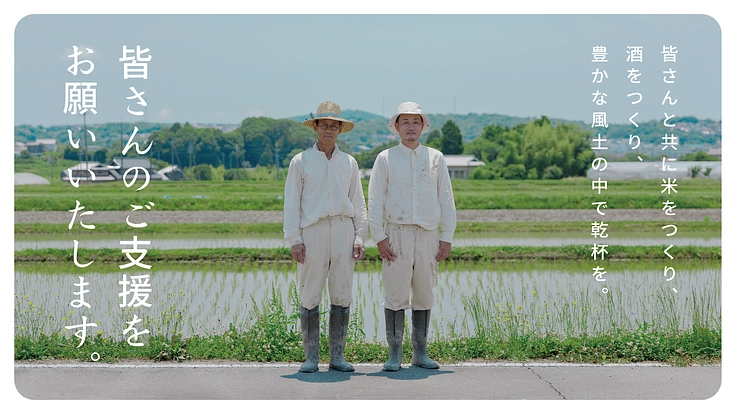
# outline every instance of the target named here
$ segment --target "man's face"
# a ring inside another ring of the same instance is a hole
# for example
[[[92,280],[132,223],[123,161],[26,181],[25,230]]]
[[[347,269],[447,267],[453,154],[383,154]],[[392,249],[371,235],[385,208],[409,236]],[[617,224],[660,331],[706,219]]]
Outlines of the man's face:
[[[341,127],[339,121],[324,119],[317,121],[313,128],[316,132],[318,137],[318,141],[323,144],[327,144],[331,145],[335,143],[338,135],[341,131]]]
[[[395,126],[396,129],[399,133],[402,141],[411,142],[415,142],[419,140],[423,127],[423,120],[421,116],[417,114],[401,114],[397,119]]]

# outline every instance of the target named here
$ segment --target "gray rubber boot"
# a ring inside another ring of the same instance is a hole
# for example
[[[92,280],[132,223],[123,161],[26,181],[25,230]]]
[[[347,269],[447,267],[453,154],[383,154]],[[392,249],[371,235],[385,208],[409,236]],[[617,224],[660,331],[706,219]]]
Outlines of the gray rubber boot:
[[[346,343],[346,337],[349,321],[349,307],[342,307],[335,305],[331,305],[329,324],[330,350],[330,359],[329,368],[345,372],[350,372],[354,371],[354,367],[344,359],[344,350]]]
[[[311,310],[301,307],[300,316],[303,342],[306,360],[301,366],[299,372],[309,373],[318,372],[319,354],[319,305]]]
[[[429,358],[426,352],[427,338],[427,334],[430,316],[430,310],[412,310],[412,338],[413,352],[411,364],[422,368],[431,369],[439,369],[439,364],[433,360]]]
[[[384,364],[383,370],[390,372],[398,371],[401,367],[402,355],[402,346],[404,330],[404,310],[395,311],[388,309],[384,309],[385,313],[386,327],[386,336],[389,347],[389,361]]]

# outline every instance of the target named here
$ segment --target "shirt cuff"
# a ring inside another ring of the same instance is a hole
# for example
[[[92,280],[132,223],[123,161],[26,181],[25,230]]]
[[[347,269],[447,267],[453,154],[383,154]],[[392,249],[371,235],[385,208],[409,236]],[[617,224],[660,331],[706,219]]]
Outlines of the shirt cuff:
[[[287,240],[289,244],[290,247],[292,247],[299,244],[303,244],[304,243],[302,237],[301,239],[301,235],[295,235],[297,236],[288,237]]]
[[[360,246],[364,245],[364,241],[362,237],[360,235],[356,235],[355,238],[354,245],[360,245]]]
[[[376,243],[378,243],[382,241],[387,238],[387,235],[382,231],[380,231],[375,234],[371,234],[371,236]]]

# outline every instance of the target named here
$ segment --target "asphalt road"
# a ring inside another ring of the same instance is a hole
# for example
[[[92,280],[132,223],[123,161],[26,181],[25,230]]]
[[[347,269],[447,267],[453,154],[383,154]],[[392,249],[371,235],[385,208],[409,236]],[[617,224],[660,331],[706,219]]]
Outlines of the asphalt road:
[[[429,370],[403,365],[401,370],[393,373],[383,372],[378,364],[355,364],[356,372],[348,373],[328,370],[327,365],[321,365],[319,373],[305,374],[298,372],[299,364],[265,364],[218,362],[186,362],[180,363],[123,362],[113,364],[91,363],[15,363],[15,386],[20,395],[31,400],[257,400],[584,400],[706,400],[717,394],[721,386],[721,366],[674,367],[660,364],[609,364],[605,365],[542,363],[497,363],[444,365],[438,370]]]

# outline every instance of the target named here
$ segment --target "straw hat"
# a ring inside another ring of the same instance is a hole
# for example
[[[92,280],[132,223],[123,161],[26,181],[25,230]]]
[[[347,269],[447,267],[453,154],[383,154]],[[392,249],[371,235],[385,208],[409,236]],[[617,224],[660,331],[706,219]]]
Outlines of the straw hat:
[[[396,130],[395,125],[396,121],[401,114],[414,114],[421,115],[423,122],[423,128],[420,135],[425,133],[430,130],[430,121],[426,114],[423,113],[420,107],[417,103],[413,102],[405,102],[400,104],[398,108],[397,113],[392,116],[389,122],[388,129],[397,136],[400,136],[399,132]]]
[[[339,105],[331,101],[325,101],[319,105],[315,116],[310,113],[311,118],[304,121],[302,125],[312,128],[315,123],[315,120],[324,119],[340,121],[342,122],[342,127],[341,132],[344,133],[353,129],[354,123],[346,119],[342,118],[341,111]]]

